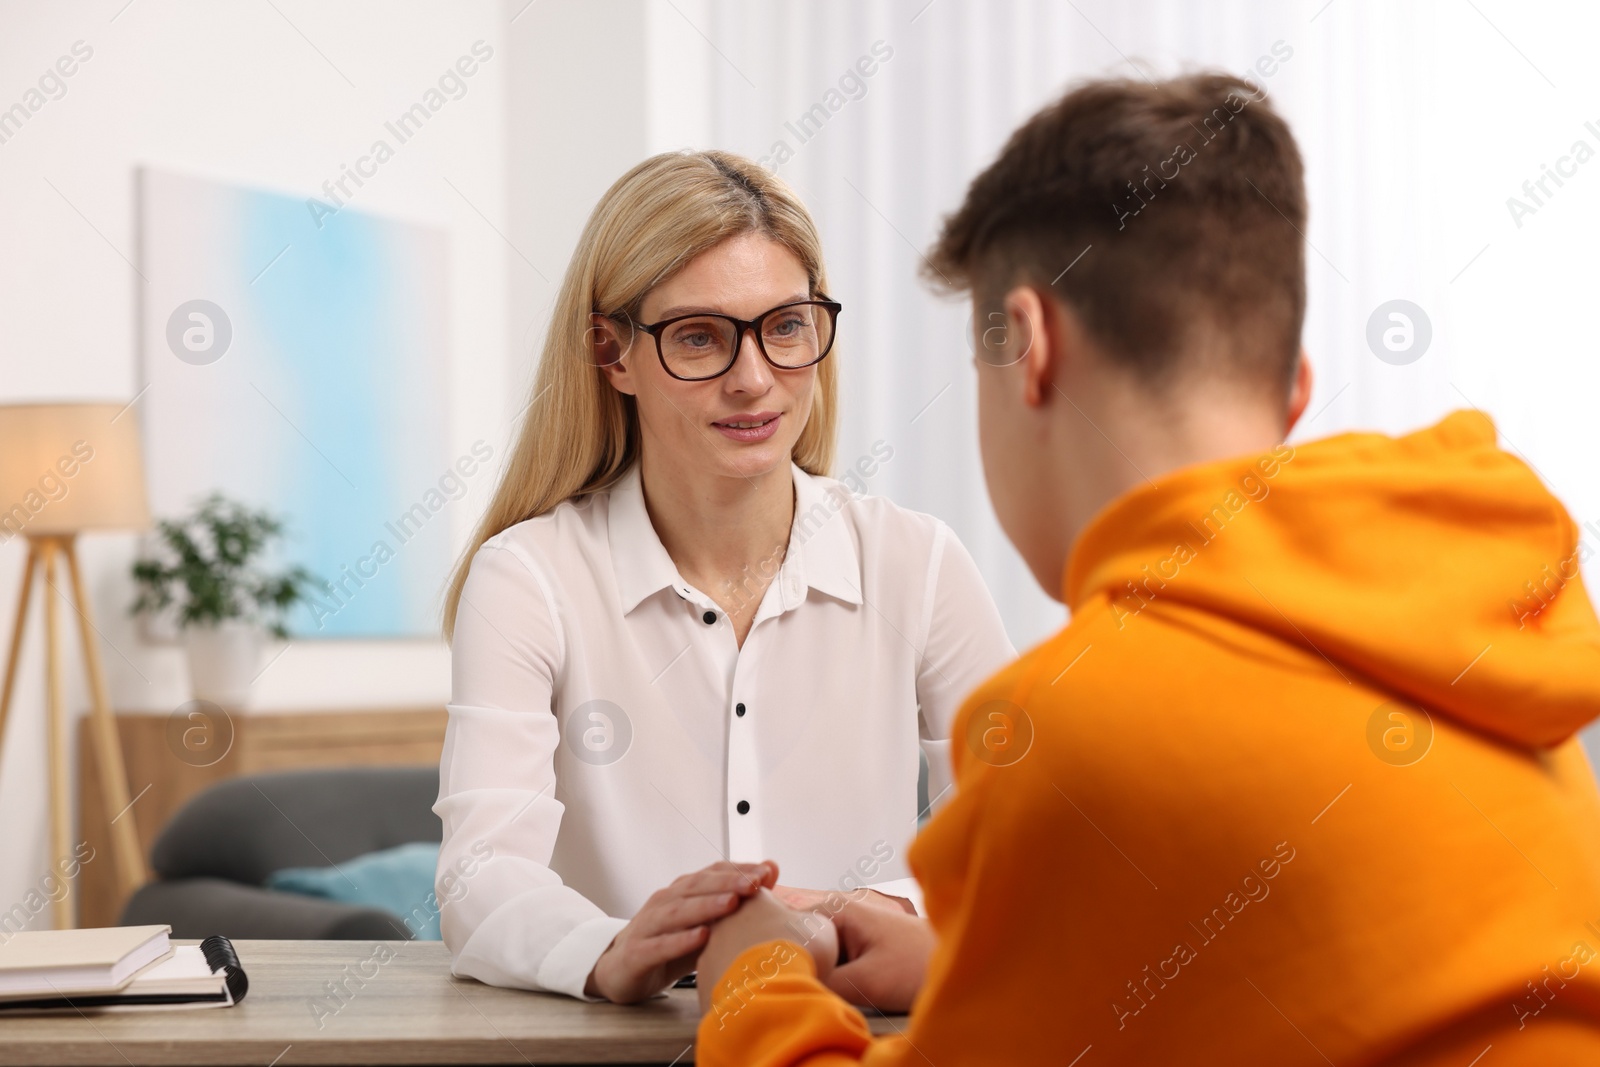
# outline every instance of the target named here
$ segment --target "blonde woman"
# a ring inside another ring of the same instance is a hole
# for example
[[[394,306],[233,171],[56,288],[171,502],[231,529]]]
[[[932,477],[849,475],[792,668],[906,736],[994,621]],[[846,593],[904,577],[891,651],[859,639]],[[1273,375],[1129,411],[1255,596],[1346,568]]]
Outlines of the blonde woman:
[[[693,970],[710,925],[763,885],[802,905],[823,892],[867,888],[879,903],[913,910],[918,897],[901,850],[917,828],[918,743],[930,758],[929,797],[947,789],[949,724],[964,694],[1015,654],[971,558],[941,521],[850,490],[830,477],[839,404],[835,319],[815,225],[792,191],[755,163],[721,152],[660,154],[631,169],[604,195],[586,224],[558,297],[525,420],[494,497],[448,588],[444,630],[453,647],[453,688],[436,811],[444,823],[437,892],[455,973],[495,984],[629,1003],[650,997]]]

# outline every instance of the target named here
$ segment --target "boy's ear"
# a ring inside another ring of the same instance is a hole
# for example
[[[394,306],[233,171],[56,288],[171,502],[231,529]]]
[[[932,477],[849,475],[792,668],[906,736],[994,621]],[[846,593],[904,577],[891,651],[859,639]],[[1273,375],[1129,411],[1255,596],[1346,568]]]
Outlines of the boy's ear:
[[[1030,285],[1021,285],[1006,293],[1003,303],[1006,334],[1005,341],[1007,362],[1019,364],[1023,377],[1023,398],[1028,407],[1040,407],[1051,388],[1058,369],[1055,365],[1060,358],[1059,318],[1052,322],[1052,313],[1059,315],[1060,310],[1047,295]]]
[[[625,359],[631,347],[636,332],[630,324],[619,323],[616,319],[596,313],[591,315],[584,339],[585,350],[591,363],[602,368],[613,387],[626,394],[636,395],[637,389]]]
[[[1285,431],[1285,437],[1292,431],[1304,413],[1309,403],[1313,384],[1313,375],[1306,350],[1302,347],[1298,357],[1296,371],[1289,398]]]

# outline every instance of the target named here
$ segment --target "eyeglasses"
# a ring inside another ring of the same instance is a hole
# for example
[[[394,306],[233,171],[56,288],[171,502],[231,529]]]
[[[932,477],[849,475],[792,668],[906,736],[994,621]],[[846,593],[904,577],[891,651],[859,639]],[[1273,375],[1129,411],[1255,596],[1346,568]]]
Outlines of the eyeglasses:
[[[753,332],[763,357],[776,369],[797,370],[820,362],[832,348],[841,303],[825,299],[794,302],[777,306],[749,321],[714,313],[699,313],[674,317],[652,324],[637,324],[625,312],[611,317],[638,327],[654,337],[661,364],[669,375],[681,381],[706,381],[723,375],[733,367],[746,330]]]

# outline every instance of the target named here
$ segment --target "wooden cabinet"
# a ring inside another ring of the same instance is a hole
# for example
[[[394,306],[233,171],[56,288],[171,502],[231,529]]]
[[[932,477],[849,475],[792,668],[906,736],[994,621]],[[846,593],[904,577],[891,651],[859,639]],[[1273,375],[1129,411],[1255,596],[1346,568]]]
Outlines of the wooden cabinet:
[[[447,715],[443,707],[277,712],[251,710],[213,719],[186,706],[171,714],[127,713],[115,716],[125,758],[140,848],[148,864],[152,844],[170,817],[192,796],[218,781],[240,775],[305,768],[364,765],[438,765]],[[93,858],[81,867],[75,893],[79,927],[115,925],[125,902],[118,890],[110,854],[109,826],[102,798],[87,716],[79,723],[79,840],[93,848]]]

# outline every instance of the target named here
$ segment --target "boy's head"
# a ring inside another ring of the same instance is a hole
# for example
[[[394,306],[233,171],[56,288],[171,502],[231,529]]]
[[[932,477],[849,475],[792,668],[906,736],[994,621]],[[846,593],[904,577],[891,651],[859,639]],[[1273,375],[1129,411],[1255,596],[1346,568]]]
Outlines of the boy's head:
[[[999,518],[1047,591],[1059,594],[1061,565],[1079,529],[1108,500],[1173,468],[1276,444],[1303,409],[1309,385],[1299,343],[1306,300],[1304,253],[1306,205],[1302,161],[1289,129],[1258,88],[1230,74],[1202,73],[1161,81],[1111,80],[1086,83],[1037,114],[1014,133],[996,160],[975,179],[929,256],[929,278],[943,287],[971,293],[985,470]]]

